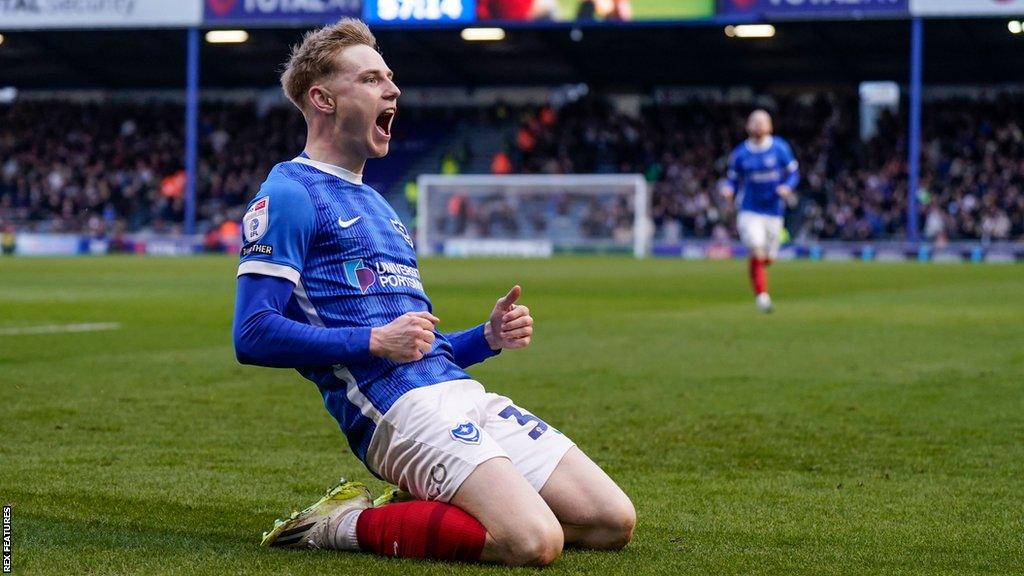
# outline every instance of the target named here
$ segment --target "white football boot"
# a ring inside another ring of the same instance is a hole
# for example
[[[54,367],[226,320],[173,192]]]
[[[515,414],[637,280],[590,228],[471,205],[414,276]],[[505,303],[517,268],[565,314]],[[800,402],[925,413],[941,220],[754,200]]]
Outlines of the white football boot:
[[[338,485],[329,490],[323,498],[301,512],[294,512],[287,520],[277,519],[272,530],[263,534],[261,545],[267,547],[311,548],[315,549],[333,548],[334,534],[338,529],[342,519],[350,512],[368,508],[372,506],[371,494],[363,484],[358,482],[346,482],[343,478]]]

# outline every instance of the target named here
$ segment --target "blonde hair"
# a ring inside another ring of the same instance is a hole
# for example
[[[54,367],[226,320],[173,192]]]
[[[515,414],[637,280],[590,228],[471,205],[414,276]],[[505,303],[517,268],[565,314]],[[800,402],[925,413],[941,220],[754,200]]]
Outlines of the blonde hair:
[[[344,18],[337,22],[306,33],[300,43],[293,46],[280,79],[283,90],[287,96],[300,110],[304,110],[305,96],[310,87],[318,81],[335,72],[333,59],[338,52],[348,47],[358,45],[367,45],[379,52],[375,37],[365,23],[355,18]]]

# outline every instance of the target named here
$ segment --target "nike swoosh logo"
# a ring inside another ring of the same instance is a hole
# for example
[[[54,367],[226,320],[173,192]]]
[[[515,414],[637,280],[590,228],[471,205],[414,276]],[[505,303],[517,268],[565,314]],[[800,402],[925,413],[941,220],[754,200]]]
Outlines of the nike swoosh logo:
[[[349,220],[343,220],[340,216],[337,222],[342,229],[346,229],[350,227],[356,223],[361,219],[361,215]]]

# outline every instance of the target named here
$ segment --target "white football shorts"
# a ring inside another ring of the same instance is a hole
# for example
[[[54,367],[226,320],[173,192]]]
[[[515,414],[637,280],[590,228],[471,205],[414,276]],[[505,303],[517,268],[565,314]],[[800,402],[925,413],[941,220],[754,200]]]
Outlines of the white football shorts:
[[[737,226],[741,240],[748,249],[765,251],[770,259],[777,259],[781,242],[783,226],[783,217],[773,216],[747,211],[740,211],[737,217]]]
[[[417,499],[448,502],[477,466],[492,458],[507,457],[522,476],[537,490],[541,489],[565,454],[575,443],[549,425],[503,396],[487,392],[479,382],[467,379],[451,381],[412,390],[397,400],[378,423],[366,454],[366,465],[377,475],[409,492]]]

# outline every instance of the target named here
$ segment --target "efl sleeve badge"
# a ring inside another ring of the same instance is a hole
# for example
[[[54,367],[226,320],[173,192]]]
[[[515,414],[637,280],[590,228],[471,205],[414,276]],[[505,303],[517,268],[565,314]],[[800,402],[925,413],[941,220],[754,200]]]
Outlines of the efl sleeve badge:
[[[246,243],[251,243],[260,239],[267,232],[269,221],[269,197],[264,197],[251,206],[243,218],[243,232]]]

